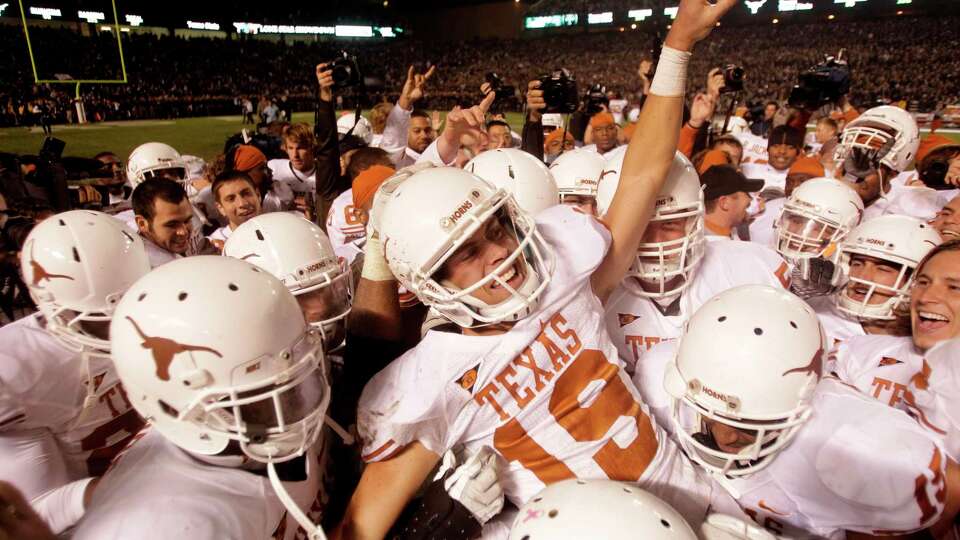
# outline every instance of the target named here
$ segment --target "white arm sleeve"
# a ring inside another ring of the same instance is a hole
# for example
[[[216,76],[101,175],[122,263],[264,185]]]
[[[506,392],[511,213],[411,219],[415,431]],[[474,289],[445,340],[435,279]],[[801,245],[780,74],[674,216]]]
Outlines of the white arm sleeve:
[[[417,160],[416,163],[429,162],[433,163],[436,166],[452,166],[456,160],[455,158],[449,162],[443,162],[443,161],[439,153],[438,146],[439,137],[428,146]]]
[[[403,110],[399,105],[395,105],[391,110],[386,120],[386,122],[379,146],[386,151],[391,154],[401,151],[406,147],[409,125],[412,111]]]
[[[26,500],[32,500],[54,488],[67,484],[70,480],[62,454],[51,432],[44,428],[0,432],[0,479],[9,482],[22,491]]]
[[[31,501],[32,506],[50,527],[55,534],[59,534],[77,523],[85,512],[84,497],[87,486],[95,479],[91,477],[75,481],[47,492]]]

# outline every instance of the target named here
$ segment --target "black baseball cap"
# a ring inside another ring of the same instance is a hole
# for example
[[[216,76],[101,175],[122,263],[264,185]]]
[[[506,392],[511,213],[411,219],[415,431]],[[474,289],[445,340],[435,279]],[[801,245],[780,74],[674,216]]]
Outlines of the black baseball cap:
[[[765,183],[763,179],[748,179],[732,165],[714,165],[705,171],[701,176],[701,184],[704,188],[704,200],[713,200],[725,195],[730,195],[737,192],[743,192],[750,193],[760,191]]]

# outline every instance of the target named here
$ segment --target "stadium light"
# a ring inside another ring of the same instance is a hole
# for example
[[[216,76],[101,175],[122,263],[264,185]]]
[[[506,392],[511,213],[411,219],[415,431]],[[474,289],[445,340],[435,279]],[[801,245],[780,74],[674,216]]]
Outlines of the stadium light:
[[[813,10],[813,3],[803,2],[796,0],[779,0],[778,9],[780,12],[801,11]]]
[[[381,37],[396,37],[396,35],[391,27],[377,27],[376,32],[380,34]]]
[[[220,29],[220,24],[213,22],[196,22],[188,20],[187,25],[188,29],[219,31]]]
[[[677,15],[679,7],[677,6],[673,6],[675,7],[670,7],[664,8],[664,12],[663,10],[664,15],[668,16],[672,19],[675,19]]]
[[[40,16],[45,20],[52,20],[53,17],[61,17],[61,10],[56,8],[30,7],[30,11],[31,15],[36,15]]]
[[[632,23],[630,28],[635,30],[637,28],[637,24],[636,23]]]
[[[766,2],[766,0],[746,0],[745,4],[750,11],[752,15],[756,15],[759,10]]]
[[[777,24],[779,23],[779,19],[778,18],[774,18],[772,21],[773,24]]]
[[[2,15],[5,10],[9,5],[9,3],[2,3],[4,4],[0,4],[0,15]]]
[[[141,16],[132,14],[125,15],[125,19],[131,26],[135,27],[139,26],[143,23],[143,19]]]
[[[78,17],[85,20],[89,23],[96,24],[97,22],[105,19],[105,15],[103,12],[89,11],[78,10]]]
[[[648,8],[646,9],[636,9],[628,11],[628,17],[633,20],[640,22],[653,15],[653,10]]]
[[[901,5],[912,4],[912,0],[897,0],[897,5]],[[0,10],[1,13],[3,11],[1,10]]]
[[[588,13],[588,24],[598,24],[613,23],[613,14],[612,10],[607,12],[597,13]]]
[[[335,35],[339,37],[374,37],[373,28],[369,26],[343,25],[337,25],[335,28]]]
[[[833,14],[829,14],[827,18],[829,19],[827,20],[833,20],[835,19],[835,15]]]
[[[836,4],[843,4],[845,8],[850,8],[855,6],[855,4],[859,3],[866,2],[866,0],[834,0],[835,5]]]

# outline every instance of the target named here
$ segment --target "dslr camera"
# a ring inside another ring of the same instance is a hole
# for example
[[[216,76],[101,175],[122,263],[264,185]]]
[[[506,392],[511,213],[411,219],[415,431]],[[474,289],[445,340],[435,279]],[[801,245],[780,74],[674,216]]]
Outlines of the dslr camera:
[[[334,83],[332,88],[337,90],[359,86],[362,82],[362,77],[356,57],[350,55],[345,51],[341,51],[337,57],[332,61],[330,66]]]
[[[745,72],[743,68],[734,64],[727,64],[722,70],[724,81],[724,85],[720,90],[721,93],[730,93],[744,91]]]
[[[575,79],[566,69],[562,68],[539,77],[540,85],[546,105],[545,113],[554,113],[569,114],[575,112],[579,105],[579,96]]]
[[[842,48],[836,57],[828,56],[825,61],[815,66],[799,76],[798,84],[792,89],[788,102],[791,107],[804,110],[815,110],[821,107],[837,101],[849,92],[850,86],[850,69],[845,59],[843,59],[844,50]]]
[[[515,87],[511,85],[505,85],[499,75],[494,72],[485,73],[485,80],[490,86],[490,91],[495,92],[495,101],[499,101],[510,98],[515,97],[516,93]]]
[[[584,98],[584,107],[587,114],[591,116],[602,111],[604,106],[605,107],[609,108],[609,99],[606,94],[606,87],[599,83],[595,83],[589,88]]]

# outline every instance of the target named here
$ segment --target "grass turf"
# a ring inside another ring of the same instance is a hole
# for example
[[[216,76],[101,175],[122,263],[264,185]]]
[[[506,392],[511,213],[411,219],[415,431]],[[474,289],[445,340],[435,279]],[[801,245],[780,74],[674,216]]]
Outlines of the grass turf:
[[[157,141],[168,143],[184,154],[195,155],[207,160],[213,159],[222,150],[225,139],[243,128],[240,115],[225,117],[199,117],[174,120],[144,120],[100,123],[96,124],[54,126],[53,131],[54,136],[67,142],[63,155],[72,156],[91,157],[100,151],[113,151],[124,160],[136,146],[146,142]],[[0,128],[0,151],[22,154],[34,154],[39,150],[44,136],[40,127],[24,128]],[[520,132],[522,125],[522,113],[507,113],[507,120],[515,131]],[[312,123],[313,119],[312,111],[294,114],[294,121]],[[944,133],[949,137],[960,143],[960,133]]]

